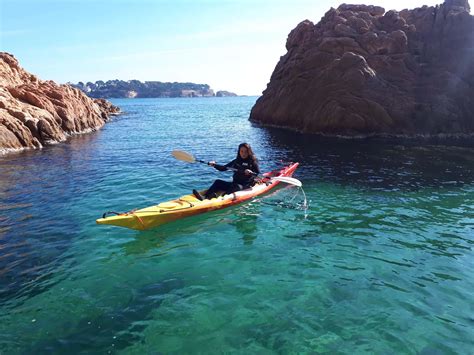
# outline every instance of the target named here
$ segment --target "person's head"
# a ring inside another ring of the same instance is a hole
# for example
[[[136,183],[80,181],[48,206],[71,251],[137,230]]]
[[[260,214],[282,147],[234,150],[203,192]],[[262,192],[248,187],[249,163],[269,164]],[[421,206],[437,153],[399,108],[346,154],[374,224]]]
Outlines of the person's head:
[[[256,161],[256,158],[249,144],[247,143],[241,143],[238,148],[237,157],[237,158],[246,159],[249,157],[253,160]]]

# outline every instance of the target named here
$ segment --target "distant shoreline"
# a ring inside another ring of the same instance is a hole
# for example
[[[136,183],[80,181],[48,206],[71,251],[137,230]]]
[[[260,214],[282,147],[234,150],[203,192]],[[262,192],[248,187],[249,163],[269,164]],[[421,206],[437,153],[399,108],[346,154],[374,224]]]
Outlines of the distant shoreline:
[[[131,80],[127,81],[119,80],[111,80],[105,81],[100,80],[95,82],[78,82],[77,84],[69,83],[72,86],[82,91],[91,98],[102,98],[106,99],[113,98],[132,98],[191,97],[232,97],[239,96],[235,93],[224,90],[220,90],[216,92],[207,84],[199,84],[188,82],[183,83],[177,82],[171,82],[149,81],[142,82],[138,80]]]
[[[116,99],[125,100],[132,100],[153,99],[210,99],[217,98],[215,99],[228,98],[250,97],[254,97],[257,98],[261,96],[262,95],[238,95],[234,96],[208,96],[186,97],[135,97],[131,98],[127,97],[110,97],[106,98],[109,100],[112,99],[112,100]]]

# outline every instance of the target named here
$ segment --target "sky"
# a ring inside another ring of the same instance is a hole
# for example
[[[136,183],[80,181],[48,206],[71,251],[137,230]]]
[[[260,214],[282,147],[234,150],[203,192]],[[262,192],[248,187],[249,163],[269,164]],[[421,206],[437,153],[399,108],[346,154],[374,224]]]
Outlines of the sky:
[[[24,68],[44,80],[53,80],[59,83],[118,79],[123,80],[186,82],[209,84],[213,90],[227,90],[242,95],[260,95],[265,88],[280,57],[286,53],[285,45],[288,34],[300,22],[307,19],[316,24],[331,7],[336,7],[341,3],[366,3],[398,10],[442,3],[442,0],[361,0],[357,1],[341,0],[171,0],[0,0],[0,50],[13,54]]]

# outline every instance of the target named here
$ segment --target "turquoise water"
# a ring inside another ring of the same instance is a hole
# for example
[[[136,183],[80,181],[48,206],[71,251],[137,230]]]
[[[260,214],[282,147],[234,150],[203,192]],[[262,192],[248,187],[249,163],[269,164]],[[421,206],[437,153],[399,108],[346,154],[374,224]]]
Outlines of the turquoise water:
[[[474,148],[408,142],[358,141],[325,139],[254,126],[247,119],[255,97],[232,98],[114,100],[126,112],[95,133],[74,137],[67,142],[36,151],[27,151],[0,158],[0,353],[121,353],[132,354],[155,353],[174,354],[195,353],[468,354],[474,347]],[[169,155],[172,149],[186,150],[205,160],[230,161],[242,140],[251,143],[265,171],[293,160],[302,163],[295,176],[302,180],[310,205],[306,212],[301,209],[302,195],[296,188],[285,187],[250,203],[173,223],[156,230],[140,232],[95,224],[95,219],[107,210],[124,211],[165,201],[230,175],[203,166],[178,162]]]

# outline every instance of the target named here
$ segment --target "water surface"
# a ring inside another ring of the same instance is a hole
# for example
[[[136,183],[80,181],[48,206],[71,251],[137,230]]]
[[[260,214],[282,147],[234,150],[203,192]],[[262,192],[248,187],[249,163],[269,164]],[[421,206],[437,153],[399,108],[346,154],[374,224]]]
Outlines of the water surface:
[[[470,146],[429,145],[421,142],[390,142],[375,140],[334,140],[253,126],[247,119],[256,97],[230,98],[158,99],[114,100],[126,113],[114,119],[99,132],[71,138],[67,143],[0,157],[0,352],[7,353],[205,353],[341,353],[467,354],[474,348],[474,149]],[[142,232],[94,224],[104,211],[122,211],[149,206],[209,185],[215,178],[231,178],[206,166],[181,163],[170,157],[171,149],[183,149],[205,160],[229,161],[235,156],[238,143],[249,142],[260,159],[262,170],[273,169],[293,160],[302,163],[295,176],[302,180],[310,205],[306,215],[301,208],[302,194],[289,186],[250,203],[177,222],[154,230]]]

